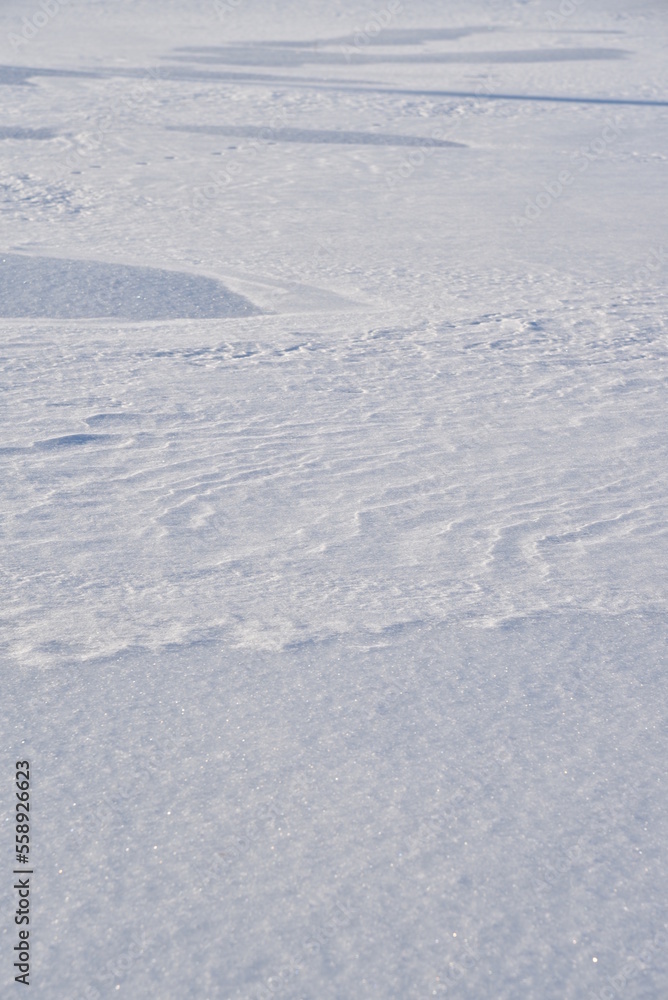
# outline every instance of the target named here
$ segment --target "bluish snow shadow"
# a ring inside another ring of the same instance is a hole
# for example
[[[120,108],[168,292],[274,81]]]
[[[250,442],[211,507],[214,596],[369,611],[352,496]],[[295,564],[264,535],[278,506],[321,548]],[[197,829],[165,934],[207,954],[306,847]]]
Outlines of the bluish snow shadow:
[[[18,86],[27,84],[30,78],[34,76],[72,78],[99,78],[98,72],[89,71],[67,70],[6,65],[0,65],[0,85]]]
[[[467,148],[463,143],[412,136],[344,131],[312,130],[293,128],[284,128],[276,129],[258,126],[184,126],[168,126],[169,130],[229,137],[248,138],[255,138],[265,142],[284,142],[326,144],[399,146],[421,147],[430,146],[443,148],[452,147]]]
[[[475,34],[505,31],[503,27],[489,26],[438,29],[425,28],[405,29],[383,29],[374,34],[370,32],[361,32],[339,37],[306,41],[260,41],[255,44],[262,46],[281,48],[308,48],[346,44],[352,45],[359,44],[361,34],[364,39],[363,46],[418,45],[425,41],[440,41],[455,40]],[[196,47],[182,48],[182,51],[197,51]]]
[[[54,138],[56,134],[50,128],[39,128],[35,129],[9,126],[0,126],[0,140],[8,139],[27,140],[46,140]]]
[[[157,269],[99,262],[3,254],[0,258],[0,316],[18,318],[54,318],[58,319],[107,318],[137,321],[188,318],[220,318],[256,315],[261,313],[249,300],[231,291],[213,279],[190,274]]]
[[[617,106],[668,107],[668,100],[574,96],[523,94],[500,92],[490,93],[477,91],[433,90],[421,90],[371,86],[367,88],[351,87],[341,84],[339,88],[331,89],[352,90],[359,92],[366,90],[372,93],[387,93],[405,96],[424,97],[475,98],[481,100],[509,100],[527,102],[544,102]]]
[[[229,46],[225,47],[213,47],[170,57],[174,60],[208,64],[298,67],[314,64],[323,65],[378,65],[391,63],[414,64],[544,63],[551,62],[604,60],[620,60],[630,54],[628,50],[612,48],[576,48],[478,51],[466,52],[431,52],[404,54],[368,54],[359,50],[351,51],[343,46],[341,51],[277,48],[272,49],[258,46]]]
[[[477,34],[487,34],[506,31],[505,26],[484,26],[440,29],[424,28],[398,29],[383,29],[374,34],[368,31],[362,31],[344,36],[326,39],[282,41],[258,41],[253,44],[270,48],[319,48],[336,45],[354,45],[367,47],[372,46],[418,45],[428,41],[446,41],[455,40]],[[625,35],[623,30],[578,29],[568,31],[569,34]],[[180,48],[179,51],[205,51],[202,47],[189,46]],[[513,27],[513,33],[517,33],[517,29]],[[560,33],[549,31],[549,34]]]

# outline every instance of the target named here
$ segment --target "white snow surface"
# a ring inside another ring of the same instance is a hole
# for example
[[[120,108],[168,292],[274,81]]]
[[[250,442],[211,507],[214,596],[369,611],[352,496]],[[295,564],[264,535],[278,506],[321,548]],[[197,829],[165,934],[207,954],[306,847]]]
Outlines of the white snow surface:
[[[20,995],[13,968],[13,761],[32,761],[32,996],[42,1000],[420,1000],[429,996],[482,1000],[660,1000],[668,995],[667,594],[666,274],[668,11],[660,0],[340,0],[46,0],[43,4],[4,0],[0,12],[0,133],[1,623],[3,783],[2,997]]]

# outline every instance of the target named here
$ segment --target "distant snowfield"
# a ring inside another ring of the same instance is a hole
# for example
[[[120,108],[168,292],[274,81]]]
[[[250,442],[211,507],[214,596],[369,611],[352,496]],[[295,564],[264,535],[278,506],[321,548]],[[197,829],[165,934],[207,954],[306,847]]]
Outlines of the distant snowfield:
[[[656,0],[323,3],[256,0],[53,0],[42,6],[6,0],[0,12],[0,371],[2,379],[2,730],[7,783],[19,758],[32,760],[34,875],[31,993],[40,1000],[261,1000],[412,1000],[444,996],[480,1000],[655,1000],[668,994],[668,802],[666,788],[668,592],[666,382],[667,10]],[[15,993],[11,840],[5,851],[2,996]]]

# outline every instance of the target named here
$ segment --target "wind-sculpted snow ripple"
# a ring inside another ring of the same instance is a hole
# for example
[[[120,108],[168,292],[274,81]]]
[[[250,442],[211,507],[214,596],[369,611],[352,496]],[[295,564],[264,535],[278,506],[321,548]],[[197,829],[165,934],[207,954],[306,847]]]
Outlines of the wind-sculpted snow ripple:
[[[4,429],[3,464],[19,477],[3,476],[5,536],[9,543],[5,571],[8,649],[26,661],[51,662],[54,656],[92,657],[129,646],[151,647],[221,636],[232,645],[269,650],[336,635],[379,633],[406,622],[466,621],[483,626],[551,608],[612,612],[665,609],[666,445],[658,431],[665,344],[659,330],[633,333],[626,321],[583,331],[575,320],[524,317],[487,315],[453,327],[375,329],[310,340],[306,332],[271,343],[262,337],[263,318],[245,320],[246,336],[217,343],[194,330],[181,340],[155,333],[155,346],[122,345],[101,333],[88,345],[73,331],[57,346],[46,330],[32,346],[19,338],[6,347],[2,366],[16,419]]]

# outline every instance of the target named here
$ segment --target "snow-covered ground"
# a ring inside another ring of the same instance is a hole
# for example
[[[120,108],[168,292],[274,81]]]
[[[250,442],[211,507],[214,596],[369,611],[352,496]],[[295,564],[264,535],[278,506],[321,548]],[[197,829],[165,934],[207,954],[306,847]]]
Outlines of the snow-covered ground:
[[[483,1000],[658,1000],[668,995],[668,801],[666,789],[668,594],[666,380],[668,9],[659,0],[88,0],[3,0],[0,16],[0,253],[2,738],[4,787],[2,996],[14,996],[13,761],[30,758],[33,774],[32,995],[40,1000],[419,1000],[428,996]]]

